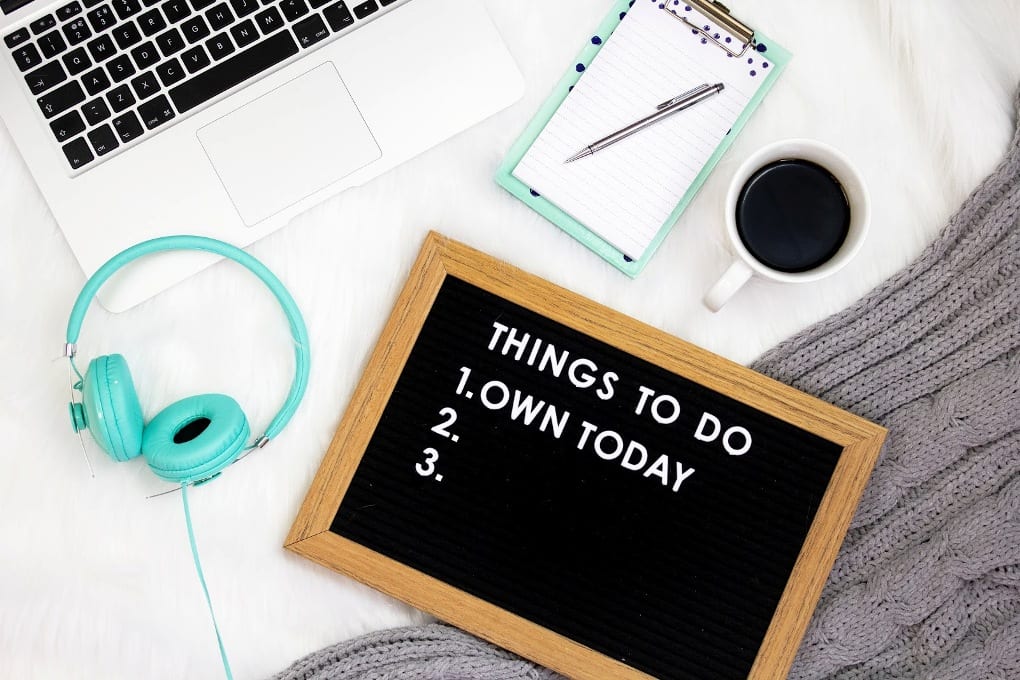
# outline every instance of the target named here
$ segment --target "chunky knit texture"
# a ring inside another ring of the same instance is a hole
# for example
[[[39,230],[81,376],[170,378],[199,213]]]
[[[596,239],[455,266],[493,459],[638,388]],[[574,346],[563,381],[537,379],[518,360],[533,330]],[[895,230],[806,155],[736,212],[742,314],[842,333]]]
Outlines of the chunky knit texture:
[[[1020,130],[999,167],[970,196],[939,237],[919,259],[844,312],[818,324],[767,353],[753,368],[887,427],[890,435],[840,552],[791,673],[790,678],[931,678],[988,680],[1020,677],[1020,263]]]
[[[548,670],[534,665],[510,653],[449,626],[437,623],[418,627],[409,627],[374,633],[327,648],[302,659],[277,676],[274,680],[482,680],[552,680],[560,676]]]
[[[1020,132],[1016,133],[1003,163],[968,199],[937,240],[916,261],[846,311],[820,323],[773,349],[756,362],[753,368],[889,428],[889,438],[838,557],[790,675],[797,680],[915,678],[955,680],[1003,680],[1020,678],[1020,259]],[[435,625],[377,633],[323,650],[295,664],[277,679],[543,679],[557,676],[447,626]]]

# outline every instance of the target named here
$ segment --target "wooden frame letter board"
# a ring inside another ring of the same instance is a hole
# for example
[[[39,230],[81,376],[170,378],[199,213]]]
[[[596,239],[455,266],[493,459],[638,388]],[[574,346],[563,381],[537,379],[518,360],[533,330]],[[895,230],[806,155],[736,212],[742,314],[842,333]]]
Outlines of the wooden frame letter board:
[[[883,428],[439,235],[430,233],[362,377],[288,537],[285,547],[514,652],[574,678],[778,678],[786,675],[885,437]]]

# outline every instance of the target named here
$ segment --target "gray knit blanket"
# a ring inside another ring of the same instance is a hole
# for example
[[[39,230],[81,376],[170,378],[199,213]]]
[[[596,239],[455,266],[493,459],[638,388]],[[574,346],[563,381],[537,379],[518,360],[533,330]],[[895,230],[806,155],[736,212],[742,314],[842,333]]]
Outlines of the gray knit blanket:
[[[765,354],[752,368],[887,427],[889,436],[791,671],[790,678],[995,680],[1020,679],[1020,313],[1020,131],[998,169],[982,183],[920,258],[847,310],[803,332]],[[294,663],[276,680],[400,680],[546,679],[558,676],[453,628],[436,624],[375,633],[330,647]]]

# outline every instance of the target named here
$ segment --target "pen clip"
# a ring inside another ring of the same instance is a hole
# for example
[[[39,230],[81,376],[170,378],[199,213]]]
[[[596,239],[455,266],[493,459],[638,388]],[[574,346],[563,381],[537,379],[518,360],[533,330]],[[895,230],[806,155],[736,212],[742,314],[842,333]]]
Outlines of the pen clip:
[[[656,106],[656,111],[660,111],[684,99],[695,95],[710,89],[710,85],[706,83],[693,88]]]

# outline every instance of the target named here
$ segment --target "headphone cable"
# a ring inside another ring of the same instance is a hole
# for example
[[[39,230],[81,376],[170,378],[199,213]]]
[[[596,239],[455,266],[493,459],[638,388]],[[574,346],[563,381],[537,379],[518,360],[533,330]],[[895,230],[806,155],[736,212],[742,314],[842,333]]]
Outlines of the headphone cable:
[[[181,487],[185,518],[192,555],[198,576],[205,598],[214,628],[225,673],[227,680],[234,680],[215,615],[209,592],[206,583],[200,561],[191,519],[187,492],[188,482],[182,482]]]

